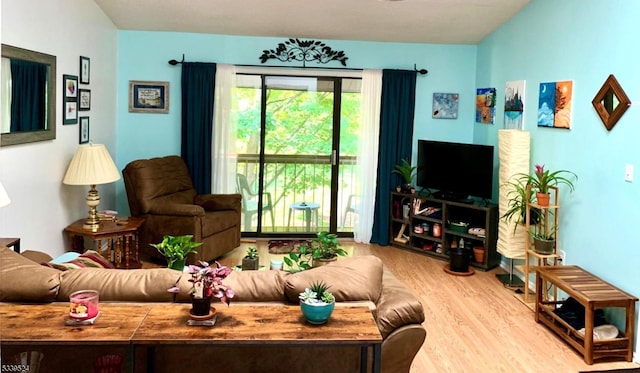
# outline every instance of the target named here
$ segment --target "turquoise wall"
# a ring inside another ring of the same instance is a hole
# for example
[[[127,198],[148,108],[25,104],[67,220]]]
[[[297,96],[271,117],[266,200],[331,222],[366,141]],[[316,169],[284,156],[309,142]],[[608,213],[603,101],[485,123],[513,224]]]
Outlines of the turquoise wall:
[[[187,61],[258,65],[263,50],[275,48],[283,38],[246,37],[200,34],[127,31],[119,31],[118,79],[117,154],[116,164],[121,169],[132,160],[180,153],[180,122],[181,118],[180,67],[168,65],[168,61],[174,59],[181,60],[183,52]],[[474,114],[474,91],[477,47],[465,45],[436,45],[322,40],[335,50],[343,50],[348,57],[347,66],[353,68],[368,68],[413,69],[414,64],[430,71],[426,76],[418,75],[417,80],[414,141],[425,138],[451,141],[472,142]],[[170,93],[169,114],[128,113],[128,89],[130,80],[168,81]],[[458,120],[431,119],[432,96],[434,92],[452,92],[461,94]],[[128,213],[128,207],[124,185],[121,180],[117,185],[117,210],[122,213]],[[329,66],[338,67],[338,63]]]
[[[636,46],[640,28],[640,2],[587,0],[535,0],[478,46],[476,86],[492,86],[498,88],[498,106],[504,106],[504,83],[513,80],[526,80],[525,129],[531,132],[531,164],[545,164],[548,169],[570,169],[579,175],[575,193],[569,194],[564,188],[561,193],[561,226],[559,247],[567,252],[567,264],[577,264],[636,296],[640,296],[640,258],[637,238],[634,233],[640,220],[640,173],[632,183],[624,181],[625,163],[640,166],[640,152],[638,148],[640,112],[637,106],[631,106],[611,132],[606,130],[590,103],[609,74],[614,74],[632,101],[640,101],[640,75],[638,71],[639,52]],[[574,80],[572,130],[541,128],[536,127],[539,83],[546,81]],[[475,126],[474,141],[497,144],[497,131],[503,123],[501,119],[496,126]],[[498,117],[502,118],[503,110],[498,108]]]

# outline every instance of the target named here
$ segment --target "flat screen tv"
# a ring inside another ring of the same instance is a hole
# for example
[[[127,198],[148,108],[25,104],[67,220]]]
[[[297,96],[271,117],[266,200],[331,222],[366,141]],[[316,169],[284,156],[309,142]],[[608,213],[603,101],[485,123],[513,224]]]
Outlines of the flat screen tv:
[[[488,200],[492,199],[493,175],[493,159],[494,147],[489,145],[468,144],[426,140],[418,140],[418,159],[417,186],[439,192],[435,195],[439,198],[457,200],[468,200],[470,196]]]

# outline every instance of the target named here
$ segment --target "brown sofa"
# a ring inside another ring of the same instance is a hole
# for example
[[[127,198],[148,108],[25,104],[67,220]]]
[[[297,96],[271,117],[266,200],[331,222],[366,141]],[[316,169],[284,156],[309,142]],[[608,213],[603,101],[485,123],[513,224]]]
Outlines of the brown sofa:
[[[329,265],[293,274],[281,271],[251,271],[233,272],[225,281],[237,294],[227,312],[232,312],[235,305],[254,302],[298,303],[297,295],[312,281],[321,280],[330,285],[337,302],[337,307],[354,302],[366,304],[371,308],[382,337],[382,372],[408,372],[413,359],[425,340],[424,317],[422,305],[410,291],[374,255],[341,259]],[[62,271],[37,264],[50,259],[46,254],[28,251],[20,255],[7,248],[0,248],[0,302],[68,302],[70,293],[82,289],[99,290],[101,302],[188,302],[186,291],[176,297],[166,291],[179,277],[181,289],[189,289],[188,276],[167,268],[128,270],[88,268]],[[155,353],[155,367],[164,372],[182,371],[186,365],[209,364],[217,371],[240,372],[276,372],[285,370],[293,372],[353,372],[359,369],[359,348],[340,350],[323,347],[320,354],[317,349],[297,347],[293,351],[271,347],[229,348],[190,347],[163,347]],[[64,354],[45,352],[46,364],[51,367],[65,364]]]
[[[198,254],[188,257],[189,263],[198,260],[210,261],[238,247],[240,243],[241,219],[241,194],[214,194],[198,195],[194,187],[185,162],[177,155],[132,161],[122,171],[131,215],[145,218],[145,222],[140,231],[139,240],[140,250],[152,257],[162,257],[150,244],[161,242],[164,235],[181,235],[192,234],[194,241],[204,243],[197,250]]]

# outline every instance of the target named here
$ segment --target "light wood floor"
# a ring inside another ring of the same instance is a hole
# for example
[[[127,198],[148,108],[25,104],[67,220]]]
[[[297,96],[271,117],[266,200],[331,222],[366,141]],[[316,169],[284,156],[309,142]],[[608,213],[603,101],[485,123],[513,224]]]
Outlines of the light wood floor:
[[[375,255],[381,258],[397,277],[409,287],[422,303],[425,313],[426,340],[413,362],[411,373],[434,372],[542,372],[567,373],[583,371],[629,368],[639,368],[638,364],[623,362],[601,362],[590,366],[584,363],[582,357],[545,327],[535,322],[533,312],[516,298],[514,291],[505,287],[496,277],[495,273],[503,273],[500,269],[487,272],[476,271],[474,275],[467,277],[452,276],[442,271],[445,262],[398,248],[356,244],[351,241],[343,241],[343,246],[352,255]],[[248,246],[256,246],[259,250],[261,264],[268,266],[270,259],[280,256],[269,254],[267,250],[267,241],[245,242],[237,249],[219,259],[222,264],[230,266],[238,265]]]

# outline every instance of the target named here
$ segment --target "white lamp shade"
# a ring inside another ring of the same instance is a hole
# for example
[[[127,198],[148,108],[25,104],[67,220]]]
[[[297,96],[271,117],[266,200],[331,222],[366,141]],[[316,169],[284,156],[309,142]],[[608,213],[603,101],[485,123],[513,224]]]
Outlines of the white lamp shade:
[[[120,174],[107,150],[105,146],[101,144],[89,144],[78,148],[70,163],[62,183],[69,185],[95,185],[113,182],[120,179]]]
[[[10,199],[5,189],[1,183],[0,184],[0,207],[6,206],[6,205],[10,204]]]

